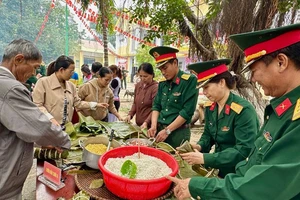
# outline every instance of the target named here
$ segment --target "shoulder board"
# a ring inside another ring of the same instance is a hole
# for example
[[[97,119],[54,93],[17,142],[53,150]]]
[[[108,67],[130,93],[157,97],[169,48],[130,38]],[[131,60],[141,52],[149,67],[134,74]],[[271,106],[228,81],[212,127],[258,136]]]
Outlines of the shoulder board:
[[[210,101],[206,101],[204,104],[204,107],[208,107],[212,105],[214,103]]]
[[[294,111],[292,119],[292,121],[294,121],[300,118],[300,97],[297,101]]]
[[[158,82],[160,83],[165,81],[167,80],[163,77],[159,79]]]
[[[232,102],[230,108],[238,114],[240,114],[241,110],[242,111],[243,108],[244,107],[234,102]]]
[[[182,74],[181,78],[185,80],[188,80],[190,78],[190,74]]]

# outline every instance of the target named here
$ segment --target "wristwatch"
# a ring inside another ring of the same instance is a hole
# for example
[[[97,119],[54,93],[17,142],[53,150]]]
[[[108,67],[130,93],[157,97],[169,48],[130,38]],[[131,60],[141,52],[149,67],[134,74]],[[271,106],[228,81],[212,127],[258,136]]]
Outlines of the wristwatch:
[[[166,128],[165,127],[166,134],[169,135],[171,134],[171,130]]]

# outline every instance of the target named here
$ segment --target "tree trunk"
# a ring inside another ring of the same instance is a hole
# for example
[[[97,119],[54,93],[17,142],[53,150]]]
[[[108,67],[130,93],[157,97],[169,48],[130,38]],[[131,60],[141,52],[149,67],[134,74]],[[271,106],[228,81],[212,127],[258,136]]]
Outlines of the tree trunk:
[[[100,3],[101,17],[101,21],[100,21],[102,28],[103,41],[104,53],[104,66],[107,67],[109,66],[108,59],[108,42],[107,33],[108,19],[106,17],[106,0],[101,0]]]

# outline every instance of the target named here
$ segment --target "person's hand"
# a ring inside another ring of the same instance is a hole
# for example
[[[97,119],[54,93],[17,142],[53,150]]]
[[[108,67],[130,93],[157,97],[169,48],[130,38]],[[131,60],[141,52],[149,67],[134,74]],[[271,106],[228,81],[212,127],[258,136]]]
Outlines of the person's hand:
[[[165,129],[164,129],[160,131],[157,135],[155,139],[157,140],[155,140],[158,144],[158,142],[162,142],[165,141],[165,140],[168,136],[168,134],[167,134]]]
[[[196,149],[200,152],[202,149],[200,145],[198,144],[191,144],[192,148],[195,149]]]
[[[147,129],[147,126],[148,128],[147,122],[145,122],[139,127],[143,130],[143,129]]]
[[[109,104],[107,103],[97,103],[97,107],[108,108]]]
[[[129,114],[124,120],[125,122],[130,123],[131,117]]]
[[[124,120],[120,115],[118,118],[119,121],[124,121]]]
[[[174,193],[177,199],[179,200],[183,200],[187,198],[190,198],[191,196],[189,189],[189,183],[191,179],[190,178],[182,180],[175,177],[167,176],[166,177],[166,178],[175,183]]]
[[[148,129],[147,134],[148,137],[154,137],[156,133],[157,130],[156,127],[150,127],[152,128]]]
[[[49,120],[53,123],[51,124],[53,124],[57,126],[60,126],[60,124],[53,118]]]
[[[184,153],[180,154],[180,155],[187,163],[191,165],[196,164],[204,164],[204,160],[203,153],[199,152],[198,150],[194,149],[194,152]]]

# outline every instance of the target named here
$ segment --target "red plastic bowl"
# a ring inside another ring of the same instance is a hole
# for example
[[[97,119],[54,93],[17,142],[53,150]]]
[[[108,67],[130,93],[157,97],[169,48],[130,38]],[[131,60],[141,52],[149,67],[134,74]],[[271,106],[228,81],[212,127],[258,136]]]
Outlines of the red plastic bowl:
[[[161,196],[167,192],[172,182],[164,177],[150,180],[139,180],[131,179],[119,176],[108,171],[104,166],[106,162],[109,158],[124,157],[138,152],[138,146],[126,146],[124,147],[119,147],[109,151],[102,155],[98,161],[98,165],[103,174],[103,178],[106,186],[112,193],[121,198],[126,199],[138,200],[147,199],[153,199]],[[153,156],[162,160],[172,169],[172,173],[169,175],[174,177],[178,172],[179,167],[177,162],[172,155],[157,149],[149,147],[141,146],[140,149],[141,153],[148,155]]]

